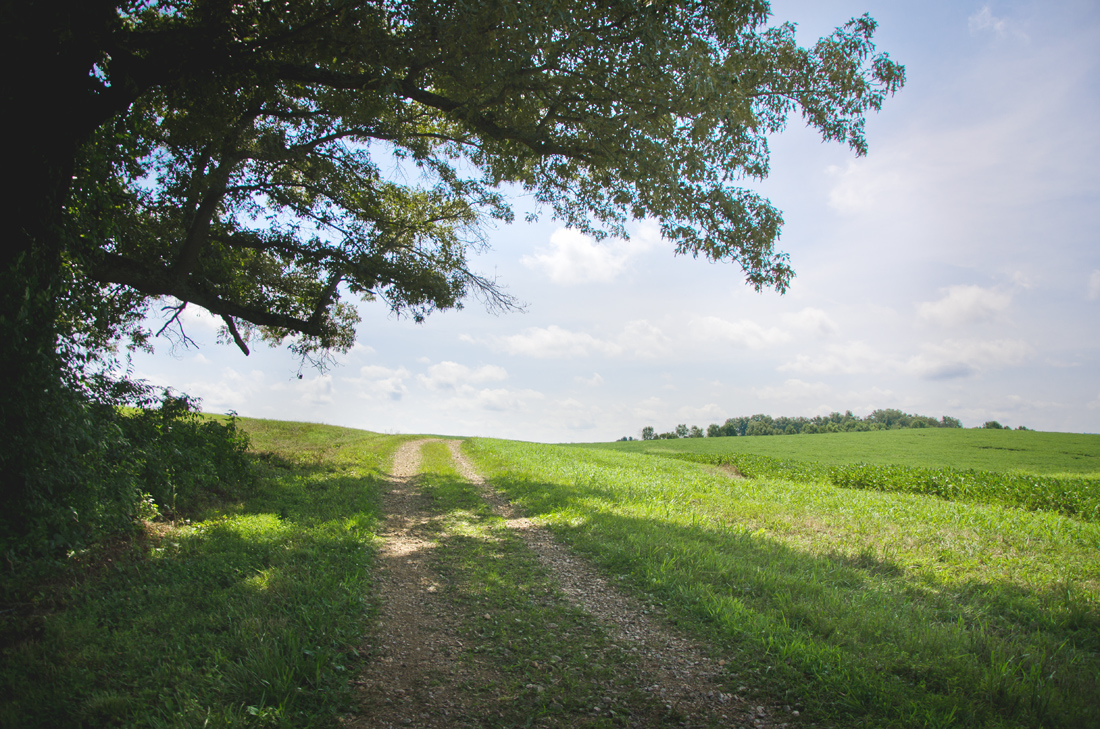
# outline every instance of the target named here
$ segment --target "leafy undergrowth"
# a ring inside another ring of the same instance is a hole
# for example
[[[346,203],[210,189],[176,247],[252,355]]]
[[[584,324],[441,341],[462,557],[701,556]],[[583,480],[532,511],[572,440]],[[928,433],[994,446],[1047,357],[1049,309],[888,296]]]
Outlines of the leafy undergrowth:
[[[805,483],[784,479],[730,479],[705,466],[649,456],[478,439],[468,449],[495,486],[604,568],[643,594],[662,601],[692,629],[730,654],[732,671],[766,677],[804,700],[805,718],[841,726],[947,727],[1089,727],[1100,725],[1100,526],[1056,515],[942,500],[919,495],[839,488],[820,481]]]
[[[622,726],[645,720],[645,725],[679,724],[675,709],[658,705],[642,688],[629,655],[591,617],[565,600],[554,580],[517,534],[502,521],[479,495],[477,487],[463,480],[454,470],[446,447],[441,443],[428,443],[423,448],[424,460],[420,487],[434,500],[437,571],[447,584],[447,596],[454,606],[466,650],[460,658],[474,668],[487,662],[502,679],[504,685],[490,685],[480,682],[464,687],[483,702],[484,724],[494,726]]]
[[[1051,511],[1100,524],[1100,475],[1042,475],[1020,472],[1002,472],[862,463],[835,465],[811,461],[781,459],[751,454],[699,454],[670,452],[661,455],[694,462],[734,466],[742,475],[752,478],[785,478],[805,482],[824,481],[840,487],[932,495],[949,500],[1002,505],[1037,511]]]
[[[252,431],[256,484],[237,501],[210,505],[187,521],[147,524],[143,537],[99,546],[50,565],[38,563],[2,577],[0,726],[108,726],[327,725],[350,701],[347,681],[360,662],[355,650],[364,629],[380,471],[401,439],[354,431],[311,426],[243,421],[241,426]]]

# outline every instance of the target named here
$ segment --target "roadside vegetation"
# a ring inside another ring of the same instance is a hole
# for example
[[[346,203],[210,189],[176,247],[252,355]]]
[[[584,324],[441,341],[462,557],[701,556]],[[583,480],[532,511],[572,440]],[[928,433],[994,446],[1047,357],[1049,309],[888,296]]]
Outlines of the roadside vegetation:
[[[214,420],[201,416],[192,400],[137,383],[117,382],[102,385],[137,407],[116,407],[105,402],[85,403],[85,410],[72,412],[79,435],[67,444],[72,448],[28,480],[31,487],[23,500],[10,502],[0,513],[0,552],[9,564],[81,549],[104,540],[131,535],[139,523],[162,515],[169,518],[199,509],[207,499],[232,499],[243,493],[253,477],[244,453],[249,441],[232,416]]]
[[[350,708],[349,680],[362,662],[356,652],[370,612],[369,597],[378,482],[399,438],[333,427],[241,420],[238,424],[251,438],[251,479],[231,492],[216,487],[192,494],[187,508],[178,502],[172,518],[143,522],[141,531],[96,542],[60,558],[9,564],[0,581],[0,726],[330,726],[336,713]]]
[[[845,726],[1086,727],[1100,723],[1100,565],[1100,525],[1049,513],[949,501],[921,495],[841,488],[822,482],[770,477],[736,479],[711,466],[642,454],[478,439],[469,450],[492,482],[567,542],[639,592],[663,602],[691,629],[728,653],[731,673],[764,678],[796,695],[809,708],[805,717]]]

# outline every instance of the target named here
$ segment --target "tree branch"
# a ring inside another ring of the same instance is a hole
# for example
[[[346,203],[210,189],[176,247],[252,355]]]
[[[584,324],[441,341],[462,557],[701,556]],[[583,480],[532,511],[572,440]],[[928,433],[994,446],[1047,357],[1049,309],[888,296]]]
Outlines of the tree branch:
[[[167,272],[113,253],[104,253],[101,261],[91,271],[92,277],[101,282],[126,285],[149,296],[172,296],[182,301],[193,303],[219,316],[228,316],[247,321],[257,325],[298,332],[325,340],[333,335],[320,321],[307,320],[226,300],[217,295],[187,281],[179,279]]]
[[[239,333],[232,317],[222,314],[221,317],[232,337],[245,356],[249,356],[250,352],[248,347]]]
[[[438,110],[461,117],[479,132],[491,138],[502,141],[506,140],[519,142],[536,153],[543,156],[556,155],[577,159],[589,163],[595,163],[596,150],[583,147],[558,144],[518,130],[504,127],[489,119],[480,112],[469,108],[464,104],[418,87],[408,79],[400,84],[400,92],[404,97]]]

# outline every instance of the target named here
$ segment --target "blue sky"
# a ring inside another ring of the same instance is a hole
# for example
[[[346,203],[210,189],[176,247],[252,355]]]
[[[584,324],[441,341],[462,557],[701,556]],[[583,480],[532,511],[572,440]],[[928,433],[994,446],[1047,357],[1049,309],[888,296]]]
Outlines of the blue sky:
[[[434,314],[422,325],[390,317],[384,305],[364,304],[357,345],[327,374],[307,370],[299,381],[296,360],[287,350],[257,347],[249,357],[216,342],[217,322],[192,306],[185,317],[187,332],[201,347],[174,351],[168,342],[134,359],[135,375],[202,398],[206,411],[337,424],[384,432],[480,435],[550,442],[614,440],[652,424],[658,431],[756,413],[807,416],[850,409],[861,416],[878,407],[957,417],[970,427],[991,419],[1042,430],[1100,433],[1100,5],[1094,2],[925,2],[773,1],[775,21],[796,21],[804,45],[865,11],[880,23],[875,43],[907,67],[907,86],[868,121],[869,156],[857,159],[842,145],[824,144],[796,118],[772,143],[772,172],[760,187],[786,217],[780,247],[790,253],[797,276],[786,296],[746,288],[738,267],[676,257],[648,223],[637,224],[630,240],[596,244],[548,219],[490,230],[491,249],[474,256],[475,269],[495,275],[526,305],[524,313],[489,314],[474,300],[463,310]]]

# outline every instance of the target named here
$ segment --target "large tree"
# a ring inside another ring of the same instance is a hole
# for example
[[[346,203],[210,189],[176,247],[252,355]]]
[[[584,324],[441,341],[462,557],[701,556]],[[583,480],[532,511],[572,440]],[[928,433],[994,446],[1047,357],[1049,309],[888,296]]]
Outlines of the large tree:
[[[65,441],[64,428],[41,416],[87,358],[126,334],[140,337],[141,312],[153,300],[200,306],[223,319],[226,335],[247,353],[250,339],[287,340],[305,358],[348,347],[354,338],[355,298],[377,298],[417,319],[480,292],[493,304],[508,305],[496,285],[467,268],[465,253],[488,219],[512,219],[501,185],[521,187],[562,222],[600,236],[622,234],[629,219],[655,218],[676,253],[738,262],[749,285],[785,290],[793,274],[785,255],[775,248],[783,219],[770,203],[741,185],[768,175],[768,137],[797,112],[824,137],[865,153],[864,116],[904,83],[904,69],[873,49],[874,20],[858,17],[808,48],[798,46],[793,25],[768,26],[769,6],[760,0],[608,0],[603,2],[466,0],[69,0],[5,2],[0,15],[4,39],[8,178],[17,184],[4,198],[5,244],[0,250],[0,363],[9,374],[0,386],[0,423],[8,437],[0,456],[8,498],[18,498],[43,465],[33,443]]]

